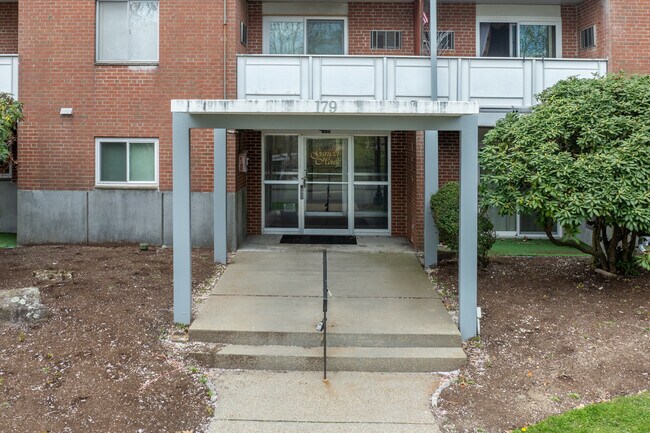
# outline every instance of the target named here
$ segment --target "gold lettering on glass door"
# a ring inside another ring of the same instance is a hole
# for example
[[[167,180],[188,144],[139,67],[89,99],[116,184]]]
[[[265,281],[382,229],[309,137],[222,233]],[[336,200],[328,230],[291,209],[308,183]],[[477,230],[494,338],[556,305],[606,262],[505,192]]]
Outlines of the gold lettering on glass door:
[[[342,154],[341,149],[328,149],[324,150],[316,150],[311,153],[310,156],[315,166],[341,167],[342,163]]]

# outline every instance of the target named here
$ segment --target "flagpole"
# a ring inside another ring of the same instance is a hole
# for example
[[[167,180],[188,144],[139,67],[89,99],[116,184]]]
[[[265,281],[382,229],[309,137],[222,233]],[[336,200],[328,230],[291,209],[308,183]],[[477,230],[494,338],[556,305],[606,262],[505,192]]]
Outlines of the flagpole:
[[[429,0],[430,5],[429,18],[429,39],[431,62],[431,98],[434,102],[438,100],[437,77],[437,49],[438,45],[437,36],[437,0]]]

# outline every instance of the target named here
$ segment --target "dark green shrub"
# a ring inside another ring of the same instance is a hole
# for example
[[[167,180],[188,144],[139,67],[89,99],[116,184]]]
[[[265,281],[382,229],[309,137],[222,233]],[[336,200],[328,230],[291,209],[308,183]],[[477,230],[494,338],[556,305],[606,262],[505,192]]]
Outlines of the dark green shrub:
[[[459,216],[460,194],[460,186],[458,182],[450,182],[441,187],[436,193],[431,196],[430,203],[431,211],[436,225],[438,229],[440,242],[447,246],[453,251],[458,251],[459,237]],[[487,254],[493,245],[496,239],[492,222],[488,219],[483,209],[478,216],[478,258],[481,264],[485,265],[488,261]]]

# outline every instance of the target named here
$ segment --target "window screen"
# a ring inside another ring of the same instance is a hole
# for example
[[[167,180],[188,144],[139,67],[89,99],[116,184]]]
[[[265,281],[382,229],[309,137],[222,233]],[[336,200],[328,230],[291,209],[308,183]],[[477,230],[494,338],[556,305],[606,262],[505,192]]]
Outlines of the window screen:
[[[401,49],[402,45],[402,31],[386,30],[372,30],[371,33],[371,49]]]
[[[438,50],[453,50],[455,47],[455,33],[452,31],[437,31],[437,46]]]
[[[583,49],[590,48],[595,46],[595,28],[596,27],[592,26],[584,29],[580,32],[580,47]]]

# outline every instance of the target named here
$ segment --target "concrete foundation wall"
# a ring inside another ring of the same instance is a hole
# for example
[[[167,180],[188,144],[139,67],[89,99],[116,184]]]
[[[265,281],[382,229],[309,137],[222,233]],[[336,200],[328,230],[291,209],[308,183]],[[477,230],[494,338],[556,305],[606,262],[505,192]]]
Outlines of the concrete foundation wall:
[[[192,245],[196,247],[207,247],[211,248],[213,244],[213,193],[207,193],[193,192],[191,196],[191,203]],[[173,201],[173,193],[169,192],[163,194],[164,207],[163,224],[164,228],[163,233],[163,244],[168,245],[173,245],[173,221],[172,217]]]
[[[145,242],[156,245],[173,245],[172,218],[173,193],[169,192],[133,190],[96,190],[92,191],[18,191],[17,208],[18,219],[17,230],[19,244],[64,243]],[[213,202],[212,193],[194,192],[192,196],[192,245],[196,247],[213,247]],[[245,201],[245,189],[229,195],[228,242],[229,248],[234,249],[243,240],[245,225],[245,212],[242,208]],[[0,183],[0,200],[2,197],[2,187]]]
[[[15,182],[4,181],[0,181],[0,232],[11,233],[15,233],[17,228],[17,188]]]
[[[160,244],[162,240],[162,194],[156,191],[98,190],[88,193],[88,242],[92,243],[133,241]]]
[[[236,192],[227,194],[227,230],[228,250],[232,251],[236,250],[246,237],[246,189],[244,188]]]
[[[88,242],[87,209],[88,192],[78,191],[18,191],[18,200],[17,243],[22,244],[59,243],[83,243]],[[102,217],[111,219],[111,212]]]

